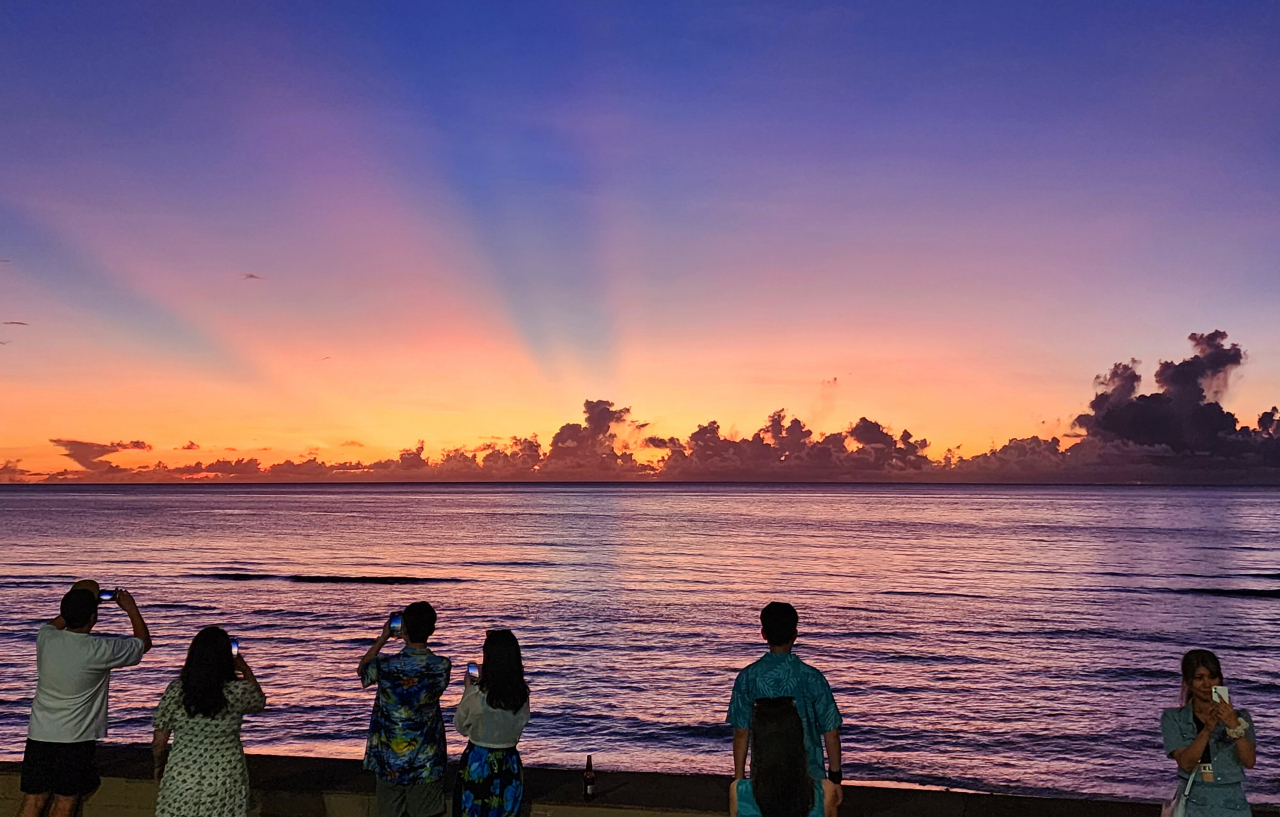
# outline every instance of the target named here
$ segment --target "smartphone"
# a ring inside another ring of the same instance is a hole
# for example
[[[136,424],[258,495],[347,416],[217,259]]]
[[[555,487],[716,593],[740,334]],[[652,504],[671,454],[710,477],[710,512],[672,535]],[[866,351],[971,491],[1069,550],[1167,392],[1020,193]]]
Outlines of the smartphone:
[[[401,612],[393,612],[389,618],[389,628],[392,636],[400,636],[403,628],[403,618]]]
[[[238,657],[240,654],[240,647],[238,639],[233,637],[230,640],[231,653],[233,657]]]
[[[479,677],[479,664],[472,662],[467,664],[467,673],[473,680],[478,681]]]
[[[118,590],[112,590],[100,590],[98,596],[100,602],[116,601]]]
[[[1230,704],[1229,689],[1225,686],[1214,686],[1212,690],[1212,698],[1215,703],[1220,702],[1224,702]]]

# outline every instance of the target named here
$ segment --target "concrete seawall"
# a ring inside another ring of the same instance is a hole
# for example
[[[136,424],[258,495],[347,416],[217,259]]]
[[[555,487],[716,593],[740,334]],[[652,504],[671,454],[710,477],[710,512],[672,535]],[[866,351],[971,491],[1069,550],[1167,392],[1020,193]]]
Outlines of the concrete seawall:
[[[599,797],[590,804],[581,798],[581,771],[534,767],[526,769],[527,807],[532,817],[620,817],[670,817],[674,815],[725,815],[729,776],[617,772],[598,772]],[[1159,817],[1159,804],[1119,801],[1027,797],[938,790],[847,784],[840,817],[1076,817]],[[372,776],[361,769],[359,761],[249,754],[249,766],[256,807],[262,817],[376,817]],[[158,787],[151,779],[150,747],[106,745],[98,749],[103,785],[85,806],[84,817],[151,817]],[[0,813],[14,814],[18,806],[20,763],[0,761]],[[1253,814],[1280,817],[1280,809],[1255,806]]]

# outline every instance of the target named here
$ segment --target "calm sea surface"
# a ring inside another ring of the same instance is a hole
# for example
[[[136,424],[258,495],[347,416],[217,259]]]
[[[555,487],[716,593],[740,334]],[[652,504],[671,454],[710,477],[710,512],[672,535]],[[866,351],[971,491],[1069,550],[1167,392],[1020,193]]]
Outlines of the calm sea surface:
[[[151,711],[199,627],[219,623],[237,636],[269,695],[269,710],[246,721],[245,740],[252,751],[360,757],[372,699],[356,678],[355,666],[389,612],[417,599],[431,600],[441,615],[433,649],[455,659],[455,682],[444,698],[448,720],[460,694],[460,667],[478,656],[485,628],[511,627],[521,639],[533,689],[534,716],[520,747],[528,762],[577,766],[589,751],[603,768],[731,772],[730,730],[723,722],[734,673],[761,653],[757,611],[767,600],[789,600],[802,612],[798,654],[827,674],[842,712],[846,777],[993,790],[1159,798],[1170,792],[1175,768],[1160,749],[1159,710],[1176,702],[1180,654],[1195,645],[1219,652],[1236,702],[1256,713],[1260,759],[1247,787],[1254,802],[1280,802],[1280,769],[1273,738],[1280,730],[1280,491],[1243,489],[746,486],[328,486],[322,487],[178,486],[0,490],[0,599],[0,755],[20,757],[35,676],[34,635],[72,579],[87,577],[132,590],[153,629],[157,645],[141,666],[113,675],[110,741],[148,740]],[[128,632],[124,613],[104,607],[101,631]],[[386,576],[418,580],[417,584],[378,584]],[[450,729],[451,755],[466,742]]]

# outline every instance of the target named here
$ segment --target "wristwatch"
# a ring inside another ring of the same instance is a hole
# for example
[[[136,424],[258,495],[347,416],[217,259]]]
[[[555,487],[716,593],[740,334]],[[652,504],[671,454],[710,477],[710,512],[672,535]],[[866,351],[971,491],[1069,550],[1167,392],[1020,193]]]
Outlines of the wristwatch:
[[[840,785],[842,781],[842,770],[838,768],[828,769],[827,775],[827,779],[831,782],[837,785]]]

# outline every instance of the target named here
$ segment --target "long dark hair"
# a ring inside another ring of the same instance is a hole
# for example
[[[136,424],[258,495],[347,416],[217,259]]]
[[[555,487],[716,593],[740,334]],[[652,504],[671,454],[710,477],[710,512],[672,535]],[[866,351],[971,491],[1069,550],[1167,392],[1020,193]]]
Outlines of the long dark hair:
[[[225,682],[235,680],[235,670],[230,638],[227,632],[219,627],[209,626],[200,631],[191,642],[186,660],[180,675],[183,693],[183,706],[189,716],[215,717],[227,707],[227,701],[224,689]]]
[[[520,645],[510,629],[487,630],[483,651],[483,664],[479,680],[479,689],[485,694],[488,705],[492,708],[517,712],[528,702],[530,691],[525,680]]]
[[[1207,669],[1212,677],[1218,679],[1219,683],[1224,683],[1221,665],[1217,656],[1212,651],[1201,649],[1193,649],[1184,654],[1181,664],[1182,683],[1181,688],[1181,702],[1184,707],[1191,698],[1191,685],[1198,670],[1202,668]]]
[[[752,751],[751,780],[752,792],[763,817],[805,817],[814,807],[814,781],[809,770],[802,722],[792,697],[756,699],[751,728],[751,747]]]

